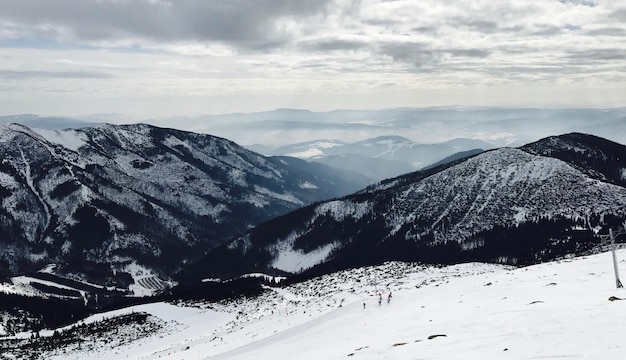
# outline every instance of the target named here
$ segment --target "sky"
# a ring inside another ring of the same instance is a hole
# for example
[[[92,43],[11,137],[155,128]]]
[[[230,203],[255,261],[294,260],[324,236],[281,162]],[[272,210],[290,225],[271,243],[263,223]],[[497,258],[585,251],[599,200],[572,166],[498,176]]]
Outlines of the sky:
[[[456,105],[503,106],[590,107],[605,108],[626,106],[626,0],[228,0],[0,0],[0,115],[27,113],[70,116],[99,113],[116,113],[148,119],[179,115],[266,111],[282,107],[326,111],[337,109],[370,109]]]

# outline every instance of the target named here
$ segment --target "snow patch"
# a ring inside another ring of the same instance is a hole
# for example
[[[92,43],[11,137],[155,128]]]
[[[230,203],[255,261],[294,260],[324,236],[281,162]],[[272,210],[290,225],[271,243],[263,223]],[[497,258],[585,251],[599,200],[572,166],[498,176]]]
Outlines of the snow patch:
[[[321,148],[331,148],[335,147],[342,146],[344,145],[341,143],[325,141],[321,141],[311,145],[313,146]]]
[[[254,190],[258,193],[269,196],[270,197],[275,199],[279,199],[284,201],[296,204],[303,205],[304,203],[296,197],[293,195],[288,193],[282,194],[277,193],[270,190],[266,188],[256,185],[254,185]]]
[[[12,190],[18,187],[18,183],[13,176],[10,175],[3,172],[0,172],[0,185],[7,189],[8,190]]]
[[[26,283],[23,281],[18,281],[12,280],[12,283],[0,283],[0,294],[13,294],[27,296],[36,296],[41,295],[41,292],[30,286],[30,283]]]
[[[622,168],[621,171],[621,179],[625,181],[626,181],[626,168]]]
[[[520,207],[514,207],[513,210],[517,211],[515,215],[514,214],[514,219],[517,224],[519,224],[526,221],[528,213],[528,210],[524,208]]]
[[[240,278],[262,278],[266,281],[270,282],[279,283],[287,279],[286,277],[280,276],[274,276],[262,273],[248,273],[250,274],[245,274],[239,277]]]
[[[134,296],[150,296],[174,285],[174,283],[169,281],[165,281],[159,278],[152,270],[140,265],[136,263],[127,264],[123,269],[123,271],[128,273],[133,277],[134,283],[129,286],[129,290],[133,293]]]
[[[232,168],[228,173],[229,179],[233,184],[239,185],[243,187],[247,187],[248,185],[246,181],[246,173],[238,169],[237,169]]]
[[[286,272],[297,273],[310,268],[324,261],[330,254],[333,250],[339,246],[339,243],[333,242],[313,251],[306,253],[303,251],[294,249],[290,246],[286,246],[280,249],[278,255],[272,264],[272,267]]]
[[[350,201],[335,200],[319,205],[315,210],[317,216],[328,214],[333,217],[336,221],[340,222],[349,217],[351,217],[356,220],[360,219],[371,211],[373,205],[369,202],[357,203]]]
[[[56,269],[57,265],[58,264],[49,264],[45,266],[45,267],[38,271],[38,272],[43,273],[54,274],[54,270]]]
[[[301,152],[297,152],[286,154],[286,156],[294,157],[304,159],[312,158],[325,155],[324,154],[321,150],[314,148],[312,148]]]
[[[72,290],[81,293],[84,297],[85,292],[66,285],[59,284],[55,282],[46,280],[39,279],[28,276],[22,275],[24,276],[18,276],[11,279],[12,283],[18,287],[25,288],[31,287],[31,284],[39,284],[55,288],[67,290]]]
[[[33,131],[41,136],[51,143],[60,145],[68,149],[78,152],[79,148],[85,145],[87,141],[87,136],[83,133],[73,130],[65,130],[61,131],[41,129],[32,129]]]
[[[190,151],[191,151],[191,147],[190,146],[187,142],[180,139],[173,135],[169,136],[163,140],[163,144],[171,148],[174,148],[182,146],[183,147]]]
[[[307,181],[300,183],[300,188],[305,189],[319,189],[319,187]]]

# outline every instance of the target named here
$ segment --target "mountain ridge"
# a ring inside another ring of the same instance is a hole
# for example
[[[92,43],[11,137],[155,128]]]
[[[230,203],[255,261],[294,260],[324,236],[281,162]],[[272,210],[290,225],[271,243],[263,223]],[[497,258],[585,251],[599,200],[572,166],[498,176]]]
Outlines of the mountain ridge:
[[[235,271],[231,264],[246,264],[246,271],[266,271],[278,273],[329,272],[348,267],[361,266],[388,260],[419,261],[438,263],[469,261],[501,262],[520,265],[548,260],[565,254],[585,251],[598,244],[592,230],[621,223],[626,217],[626,188],[588,174],[598,172],[591,167],[585,172],[577,165],[558,158],[532,154],[522,147],[491,150],[422,173],[418,172],[382,182],[363,191],[340,199],[306,207],[259,225],[208,256],[207,262]],[[618,144],[609,146],[617,149],[621,159],[626,158],[626,147]],[[549,138],[539,142],[547,146],[554,138]],[[611,167],[620,166],[621,162],[611,162]],[[603,150],[602,144],[590,150]]]
[[[266,146],[251,146],[250,149],[257,149],[269,155],[282,155],[301,158],[321,163],[339,169],[346,169],[366,176],[375,181],[379,181],[415,171],[434,164],[463,156],[463,152],[471,150],[493,148],[492,144],[478,140],[462,138],[458,138],[443,142],[427,144],[417,143],[407,138],[396,135],[385,135],[349,143],[338,140],[330,139],[321,139],[281,146],[273,149]]]
[[[1,125],[0,130],[0,204],[0,231],[3,250],[0,256],[1,269],[11,274],[36,270],[52,261],[62,265],[60,270],[80,276],[97,277],[101,281],[113,281],[124,287],[128,285],[128,280],[121,281],[117,274],[127,273],[138,261],[145,272],[167,278],[196,252],[217,246],[242,230],[308,203],[339,196],[356,190],[363,184],[320,165],[307,171],[304,161],[293,159],[289,163],[279,158],[268,158],[244,149],[233,142],[217,137],[143,125],[104,125],[100,127],[59,131],[29,128],[22,125]]]

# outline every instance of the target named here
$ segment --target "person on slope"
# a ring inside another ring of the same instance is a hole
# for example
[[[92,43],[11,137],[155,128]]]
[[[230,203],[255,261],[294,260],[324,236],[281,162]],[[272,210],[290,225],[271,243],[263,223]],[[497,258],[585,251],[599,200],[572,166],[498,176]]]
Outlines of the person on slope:
[[[392,297],[391,291],[388,295],[387,299],[387,303],[389,304]]]

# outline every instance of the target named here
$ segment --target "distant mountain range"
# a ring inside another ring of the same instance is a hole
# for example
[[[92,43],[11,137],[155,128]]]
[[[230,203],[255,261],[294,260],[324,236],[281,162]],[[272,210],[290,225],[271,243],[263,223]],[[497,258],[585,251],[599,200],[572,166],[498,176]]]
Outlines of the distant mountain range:
[[[0,125],[0,275],[6,276],[35,271],[50,264],[56,264],[55,272],[77,279],[126,289],[140,278],[152,276],[167,280],[195,256],[215,247],[257,224],[311,203],[352,193],[368,184],[368,180],[353,174],[292,158],[263,157],[222,138],[144,125],[104,125],[100,127],[61,131],[29,128],[22,125]]]
[[[351,143],[346,143],[339,140],[318,140],[272,148],[265,146],[248,146],[249,149],[269,155],[281,155],[307,159],[340,169],[345,169],[371,178],[373,182],[391,178],[417,170],[447,158],[461,152],[473,151],[472,153],[493,148],[492,144],[483,141],[470,139],[457,139],[435,144],[419,144],[399,136],[384,136]]]
[[[305,110],[281,109],[272,111],[242,114],[184,116],[147,120],[151,124],[216,135],[230,139],[244,145],[261,144],[274,148],[285,145],[325,139],[340,139],[345,142],[352,143],[381,136],[400,135],[422,145],[450,140],[451,133],[458,138],[478,139],[490,143],[495,147],[510,146],[519,146],[551,135],[578,132],[591,134],[621,143],[626,143],[626,108],[598,109],[516,108],[471,107],[451,106],[424,108],[401,108],[378,110],[339,110],[324,112],[314,112]]]
[[[69,128],[76,129],[86,127],[92,127],[102,125],[103,122],[84,121],[78,119],[65,117],[43,116],[31,114],[20,114],[18,115],[0,116],[0,124],[7,124],[14,123],[33,128],[56,130],[71,129]]]
[[[575,132],[587,133],[621,143],[626,143],[626,108],[596,109],[506,108],[449,106],[425,108],[401,108],[378,110],[338,110],[325,112],[291,109],[279,109],[267,112],[180,116],[158,119],[134,119],[118,114],[102,114],[86,115],[74,118],[41,116],[27,114],[0,117],[0,123],[17,123],[36,128],[57,129],[92,127],[107,123],[131,123],[139,121],[157,126],[213,135],[226,138],[264,155],[287,155],[318,162],[368,177],[370,182],[379,181],[431,166],[459,152],[507,146],[519,146],[551,135]],[[460,139],[451,141],[451,134]]]
[[[228,276],[257,271],[277,274],[326,273],[349,267],[374,264],[389,260],[403,260],[436,263],[452,263],[468,261],[496,262],[517,265],[530,264],[569,254],[587,251],[599,243],[594,233],[610,226],[620,226],[626,218],[626,146],[589,135],[573,133],[549,138],[518,148],[500,148],[386,181],[344,198],[308,206],[259,225],[232,241],[207,254],[197,276]]]

